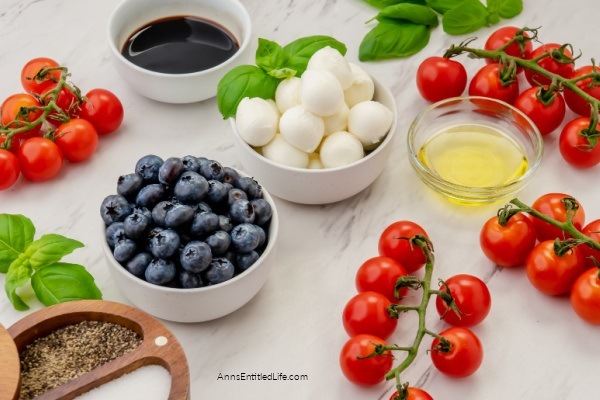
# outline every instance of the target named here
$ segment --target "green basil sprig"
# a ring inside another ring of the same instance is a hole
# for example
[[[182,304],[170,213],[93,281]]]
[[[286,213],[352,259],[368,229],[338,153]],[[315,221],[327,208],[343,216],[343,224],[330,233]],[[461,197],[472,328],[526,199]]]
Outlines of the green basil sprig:
[[[84,245],[78,241],[56,234],[47,234],[34,241],[35,228],[31,220],[22,215],[0,214],[0,272],[6,273],[5,291],[14,308],[21,311],[28,310],[28,306],[16,291],[30,281],[36,297],[46,306],[68,301],[86,299],[101,299],[102,295],[91,276],[82,265],[58,262],[64,257]]]

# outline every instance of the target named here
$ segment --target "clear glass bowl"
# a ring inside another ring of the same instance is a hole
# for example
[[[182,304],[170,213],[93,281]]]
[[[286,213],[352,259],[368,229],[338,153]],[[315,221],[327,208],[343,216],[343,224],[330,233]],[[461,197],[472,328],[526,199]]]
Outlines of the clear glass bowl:
[[[453,201],[466,204],[474,204],[498,201],[513,195],[525,186],[532,178],[541,161],[543,150],[543,143],[541,135],[533,122],[519,110],[502,101],[483,97],[459,97],[441,101],[431,105],[422,111],[411,124],[407,137],[410,162],[417,174],[426,185]]]

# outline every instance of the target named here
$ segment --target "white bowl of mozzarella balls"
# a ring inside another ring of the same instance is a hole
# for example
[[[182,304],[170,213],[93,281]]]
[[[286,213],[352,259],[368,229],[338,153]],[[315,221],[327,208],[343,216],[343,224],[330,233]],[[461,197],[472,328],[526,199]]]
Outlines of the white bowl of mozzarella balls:
[[[312,56],[302,76],[282,80],[277,87],[274,99],[244,98],[239,104],[235,118],[231,118],[233,137],[237,153],[245,169],[258,180],[273,195],[292,202],[307,204],[324,204],[344,200],[360,192],[369,186],[383,170],[389,157],[396,127],[397,114],[395,101],[391,92],[359,66],[348,62],[337,50],[326,46]]]

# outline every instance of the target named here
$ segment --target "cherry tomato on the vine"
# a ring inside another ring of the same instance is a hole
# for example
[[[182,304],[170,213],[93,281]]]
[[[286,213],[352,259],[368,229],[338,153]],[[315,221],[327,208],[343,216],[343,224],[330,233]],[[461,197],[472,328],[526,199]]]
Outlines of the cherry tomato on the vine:
[[[1,106],[0,106],[1,120],[2,125],[12,129],[16,129],[23,126],[19,122],[10,123],[16,120],[20,121],[33,122],[39,119],[43,112],[40,110],[31,110],[25,114],[20,111],[24,108],[40,107],[41,103],[36,98],[31,95],[23,93],[14,94],[5,99]],[[28,132],[35,133],[39,132],[41,126],[41,122],[40,124],[28,131]]]
[[[383,256],[389,257],[397,261],[405,268],[409,274],[423,267],[426,261],[426,257],[421,248],[410,243],[409,239],[418,234],[423,236],[428,237],[424,229],[415,223],[408,221],[398,221],[388,226],[383,232],[380,237],[378,246],[379,254]]]
[[[589,127],[590,121],[590,117],[579,117],[567,123],[562,129],[559,140],[559,149],[563,159],[573,166],[579,168],[590,168],[600,163],[600,144],[597,143],[592,145],[585,136],[580,133]],[[597,129],[595,134],[600,135]]]
[[[33,59],[26,63],[21,72],[21,83],[26,92],[32,94],[41,94],[47,91],[47,87],[59,81],[61,76],[61,70],[56,70],[48,71],[42,79],[36,78],[37,74],[44,68],[60,67],[58,63],[50,58],[41,57]]]
[[[62,152],[64,158],[71,162],[81,162],[90,158],[96,150],[98,143],[98,136],[95,129],[91,123],[83,119],[71,119],[70,121],[60,125],[54,134],[55,142]]]
[[[423,390],[419,388],[413,387],[408,387],[407,389],[408,395],[405,400],[435,400],[428,393]],[[400,399],[398,392],[399,391],[395,391],[388,400],[396,400]]]
[[[20,166],[16,155],[11,152],[4,149],[0,149],[0,190],[5,190],[11,187],[17,180],[20,174]]]
[[[560,63],[550,56],[546,56],[537,62],[539,66],[552,73],[557,74],[564,78],[569,78],[572,74],[574,70],[574,62],[570,63]],[[531,70],[525,69],[525,75],[527,80],[532,86],[541,85],[548,85],[552,82],[550,79]],[[530,58],[533,59],[543,55],[544,53],[552,51],[561,47],[561,45],[554,43],[550,43],[540,46],[533,51]],[[572,57],[572,53],[566,48],[563,53],[568,57]]]
[[[388,308],[392,303],[383,295],[376,292],[369,291],[358,294],[349,300],[344,309],[342,315],[343,325],[349,336],[354,336],[360,334],[370,334],[386,340],[395,331],[398,321],[396,318],[392,318],[388,312]]]
[[[118,97],[108,90],[98,88],[90,90],[85,96],[86,100],[81,106],[79,113],[79,117],[87,120],[94,125],[98,134],[102,135],[110,133],[116,130],[121,124],[123,119],[124,113],[123,107]]]
[[[360,357],[365,357],[373,353],[375,345],[379,345],[388,346],[385,341],[375,336],[366,334],[362,334],[350,338],[344,345],[340,354],[340,365],[343,373],[348,380],[355,384],[365,386],[370,386],[375,385],[383,381],[385,376],[391,369],[393,365],[393,358],[390,351],[385,351],[383,355],[366,358],[357,358]]]
[[[485,66],[478,71],[471,81],[469,87],[469,96],[477,96],[488,97],[500,100],[510,104],[513,104],[519,94],[519,87],[518,80],[514,80],[509,84],[505,86],[502,83],[500,77],[500,66],[496,62]]]
[[[480,233],[480,245],[485,255],[493,262],[497,265],[504,267],[515,267],[523,264],[529,253],[535,245],[536,239],[536,233],[534,223],[527,215],[519,213],[512,216],[507,222],[505,226],[500,225],[497,215],[491,218],[484,224]]]
[[[472,375],[481,365],[483,358],[483,348],[479,339],[473,332],[466,328],[460,327],[452,327],[439,334],[450,342],[450,349],[445,348],[438,338],[433,339],[430,353],[433,364],[438,370],[444,374],[454,378],[462,378]]]
[[[591,111],[591,107],[589,103],[579,95],[567,88],[564,88],[564,95],[566,103],[572,111],[582,116],[590,116]],[[576,82],[577,87],[598,100],[600,100],[600,85],[592,85],[592,80],[590,77]],[[570,77],[570,79],[575,79],[593,72],[595,68],[590,65],[588,66],[584,66],[574,71]]]
[[[29,180],[39,182],[51,179],[57,175],[61,168],[63,160],[61,152],[57,145],[49,139],[39,137],[35,137],[27,140],[22,144],[17,154],[18,160],[22,170],[23,175]]]
[[[464,92],[467,81],[467,74],[463,65],[459,62],[442,57],[433,56],[426,59],[419,66],[416,77],[418,90],[424,99],[431,102],[435,102],[449,98],[459,96]]]
[[[576,247],[571,249],[561,256],[557,255],[554,250],[554,240],[548,240],[540,243],[531,251],[526,261],[526,270],[528,278],[535,288],[544,293],[550,295],[561,295],[569,292],[574,281],[584,270],[584,262],[579,249]]]
[[[507,26],[499,29],[492,33],[487,40],[484,47],[487,50],[496,50],[502,47],[516,36],[520,28],[511,26]],[[522,50],[519,43],[515,42],[510,45],[505,49],[504,48],[505,53],[511,56],[518,57],[526,59],[530,58],[531,52],[534,50],[531,41],[526,41]],[[487,64],[498,62],[497,60],[485,59]],[[523,36],[530,37],[526,32],[523,32]],[[519,67],[517,71],[521,72],[523,68]]]
[[[581,274],[576,280],[572,286],[570,297],[571,304],[576,313],[584,320],[591,324],[600,325],[600,279],[598,276],[598,268],[594,267],[589,269]]]
[[[395,292],[395,286],[398,278],[408,274],[404,267],[398,262],[392,258],[381,256],[376,256],[364,262],[359,268],[356,275],[355,283],[358,292],[374,291],[382,294],[387,297],[390,302],[397,302],[400,300],[394,296]],[[408,288],[402,288],[399,292],[399,297],[403,297],[406,295]]]
[[[79,102],[75,94],[65,87],[62,87],[58,95],[58,97],[55,103],[60,108],[68,115],[72,114],[78,107]],[[44,103],[47,104],[52,100],[53,96],[51,94],[44,96],[44,94],[56,88],[57,84],[50,84],[47,89],[42,96]],[[52,119],[49,120],[52,121]]]
[[[445,281],[448,287],[461,316],[459,316],[450,308],[446,304],[439,295],[436,299],[436,308],[440,317],[450,325],[468,327],[474,326],[482,322],[489,313],[491,306],[491,296],[486,284],[481,280],[474,276],[466,274],[460,274],[449,278]],[[443,285],[439,290],[446,291]]]
[[[570,195],[559,193],[549,193],[540,197],[532,204],[532,208],[551,218],[562,222],[566,222],[566,209],[562,200]],[[540,242],[557,238],[564,239],[570,237],[560,229],[538,218],[533,218],[537,238]],[[580,230],[584,227],[585,213],[583,208],[579,202],[577,202],[579,207],[573,216],[572,222],[576,229]]]
[[[596,265],[590,257],[594,257],[600,264],[600,250],[596,250],[582,243],[579,247],[584,258],[586,267],[595,267]],[[589,223],[583,228],[581,232],[595,241],[600,243],[600,218]]]
[[[553,98],[548,105],[544,104],[538,96],[541,89],[538,87],[531,87],[520,94],[513,105],[520,110],[532,120],[538,128],[542,135],[547,135],[559,127],[562,122],[565,115],[565,102],[561,94],[555,91]]]

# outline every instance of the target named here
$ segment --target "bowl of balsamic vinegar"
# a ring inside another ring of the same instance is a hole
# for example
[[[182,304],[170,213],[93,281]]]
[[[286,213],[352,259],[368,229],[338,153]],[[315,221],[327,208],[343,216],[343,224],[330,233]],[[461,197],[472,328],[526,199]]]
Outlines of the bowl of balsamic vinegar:
[[[248,62],[250,53],[251,21],[247,12],[238,0],[124,0],[111,14],[108,25],[108,40],[115,67],[124,80],[137,92],[154,100],[170,103],[190,103],[204,100],[216,96],[218,82],[231,68]]]

